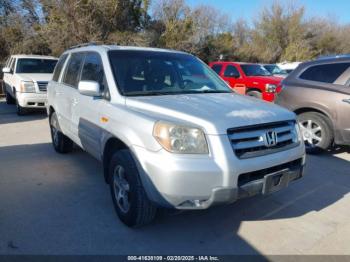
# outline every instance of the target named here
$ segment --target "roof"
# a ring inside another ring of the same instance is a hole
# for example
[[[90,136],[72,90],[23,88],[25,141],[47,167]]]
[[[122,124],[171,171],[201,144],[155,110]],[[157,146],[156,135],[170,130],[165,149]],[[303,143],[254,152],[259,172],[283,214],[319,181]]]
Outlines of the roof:
[[[35,55],[18,54],[15,55],[11,55],[11,57],[20,58],[26,58],[41,59],[53,59],[57,60],[59,58],[51,56]]]
[[[254,65],[258,63],[255,63],[243,62],[227,61],[213,61],[212,63],[228,64],[232,64],[245,65]]]
[[[93,51],[91,50],[99,51],[120,50],[141,51],[149,51],[160,52],[177,53],[188,54],[188,53],[181,51],[174,50],[168,49],[157,48],[147,47],[129,46],[109,45],[105,45],[87,44],[84,44],[80,45],[74,46],[67,50],[66,51],[66,52],[73,51]]]

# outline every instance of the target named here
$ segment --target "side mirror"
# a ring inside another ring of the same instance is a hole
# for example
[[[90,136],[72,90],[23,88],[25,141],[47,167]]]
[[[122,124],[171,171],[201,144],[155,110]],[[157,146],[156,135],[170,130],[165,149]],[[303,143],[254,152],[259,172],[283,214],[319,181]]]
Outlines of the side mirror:
[[[11,68],[7,67],[4,67],[2,70],[3,73],[12,73],[12,72]]]
[[[80,94],[93,97],[99,97],[103,94],[101,92],[99,83],[94,81],[80,81],[78,85],[78,89],[80,93]]]

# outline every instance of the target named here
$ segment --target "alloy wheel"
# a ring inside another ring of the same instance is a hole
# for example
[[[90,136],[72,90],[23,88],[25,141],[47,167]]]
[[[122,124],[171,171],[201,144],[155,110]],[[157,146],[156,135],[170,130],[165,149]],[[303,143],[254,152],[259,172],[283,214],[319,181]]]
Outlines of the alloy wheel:
[[[305,142],[306,146],[313,148],[318,146],[321,143],[322,139],[323,131],[320,125],[314,121],[309,119],[310,120],[306,120],[299,122],[300,129]]]
[[[126,181],[125,170],[122,166],[119,165],[115,167],[113,174],[113,175],[114,197],[119,208],[123,213],[127,213],[129,211],[130,207],[129,196],[130,186],[127,180]]]

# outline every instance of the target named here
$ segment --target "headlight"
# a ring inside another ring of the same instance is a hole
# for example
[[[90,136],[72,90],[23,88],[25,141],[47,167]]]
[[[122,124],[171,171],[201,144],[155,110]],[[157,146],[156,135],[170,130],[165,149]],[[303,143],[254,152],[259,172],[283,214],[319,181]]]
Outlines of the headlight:
[[[205,136],[202,130],[198,128],[192,127],[188,127],[169,123],[161,122],[157,122],[154,127],[153,135],[163,148],[170,152],[174,153],[185,154],[208,154],[208,147]]]
[[[24,93],[34,93],[35,91],[35,86],[33,82],[29,81],[22,81],[20,87],[20,91]]]
[[[272,93],[276,92],[277,86],[274,84],[266,84],[265,89],[266,92]]]
[[[295,127],[295,133],[296,141],[293,142],[301,142],[303,139],[301,132],[300,127],[298,122],[296,122]]]

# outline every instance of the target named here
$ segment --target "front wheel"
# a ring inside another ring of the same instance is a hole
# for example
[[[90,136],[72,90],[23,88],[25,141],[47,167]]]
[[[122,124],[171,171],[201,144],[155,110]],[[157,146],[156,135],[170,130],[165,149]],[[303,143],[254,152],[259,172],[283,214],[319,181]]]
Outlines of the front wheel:
[[[328,119],[323,115],[319,113],[315,112],[309,112],[298,115],[298,120],[302,136],[303,136],[306,148],[306,152],[312,154],[319,153],[330,148],[333,142],[334,137],[332,129]]]
[[[155,217],[157,208],[147,197],[140,179],[138,170],[134,160],[129,150],[120,150],[113,155],[109,165],[109,182],[111,194],[114,206],[118,216],[123,223],[130,227],[135,227],[144,225],[150,223]]]
[[[258,91],[249,91],[248,90],[247,95],[250,96],[254,97],[258,99],[262,99],[262,93]]]
[[[17,93],[16,95],[16,100],[15,98],[16,107],[16,111],[18,116],[22,116],[27,114],[27,112],[26,108],[22,107],[19,103],[17,96]]]
[[[5,88],[6,105],[7,104],[11,105],[9,104],[15,104],[15,100],[6,90]]]
[[[56,112],[53,112],[49,118],[51,135],[53,147],[54,147],[55,151],[62,154],[71,152],[73,149],[73,141],[63,134],[60,129],[58,120]]]

